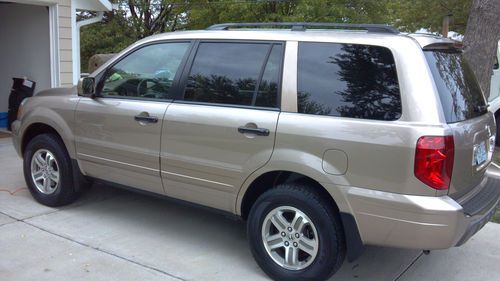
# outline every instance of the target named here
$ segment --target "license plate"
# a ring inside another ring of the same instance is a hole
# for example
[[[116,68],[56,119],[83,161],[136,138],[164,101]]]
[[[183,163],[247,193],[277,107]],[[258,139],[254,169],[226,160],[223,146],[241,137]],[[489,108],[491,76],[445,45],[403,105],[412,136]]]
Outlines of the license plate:
[[[474,166],[479,166],[486,162],[488,158],[488,155],[486,146],[486,142],[482,142],[474,146],[474,151],[473,156]]]

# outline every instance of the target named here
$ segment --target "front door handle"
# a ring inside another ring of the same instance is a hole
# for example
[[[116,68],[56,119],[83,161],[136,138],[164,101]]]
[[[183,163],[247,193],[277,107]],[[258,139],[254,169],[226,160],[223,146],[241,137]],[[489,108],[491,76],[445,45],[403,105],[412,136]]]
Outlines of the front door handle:
[[[242,126],[238,128],[238,132],[243,134],[247,133],[254,134],[261,136],[269,136],[270,132],[269,129],[263,128],[254,128]]]
[[[137,115],[133,118],[137,121],[147,123],[157,123],[158,121],[158,117],[153,116]]]

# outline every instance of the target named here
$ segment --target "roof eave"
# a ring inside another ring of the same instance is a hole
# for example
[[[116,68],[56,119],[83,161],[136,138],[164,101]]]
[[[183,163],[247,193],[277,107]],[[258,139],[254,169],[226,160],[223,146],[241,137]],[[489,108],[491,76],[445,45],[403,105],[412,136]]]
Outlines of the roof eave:
[[[75,9],[93,11],[111,11],[113,10],[113,6],[111,2],[107,0],[76,0],[74,1]]]

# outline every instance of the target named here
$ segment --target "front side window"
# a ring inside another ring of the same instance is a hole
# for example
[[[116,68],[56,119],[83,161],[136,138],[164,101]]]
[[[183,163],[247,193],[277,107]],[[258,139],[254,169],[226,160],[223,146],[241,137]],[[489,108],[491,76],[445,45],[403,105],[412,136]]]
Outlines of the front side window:
[[[101,95],[109,97],[126,97],[139,98],[162,99],[173,99],[173,94],[170,90],[175,76],[184,57],[189,47],[190,43],[186,42],[177,42],[175,43],[164,43],[147,46],[137,50],[127,56],[106,71]]]
[[[282,48],[282,44],[206,42],[200,43],[189,74],[183,100],[208,103],[265,107],[278,107],[278,85]]]
[[[305,43],[299,43],[298,72],[298,113],[335,116],[379,120],[395,120],[401,117],[401,103],[399,87],[394,59],[390,50],[384,47],[363,45],[330,43]]]

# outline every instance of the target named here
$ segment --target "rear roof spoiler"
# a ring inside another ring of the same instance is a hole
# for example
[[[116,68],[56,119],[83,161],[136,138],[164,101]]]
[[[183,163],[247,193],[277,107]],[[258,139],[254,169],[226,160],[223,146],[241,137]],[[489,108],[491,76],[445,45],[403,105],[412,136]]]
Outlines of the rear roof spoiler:
[[[456,51],[462,50],[464,46],[463,46],[462,42],[455,40],[431,34],[407,34],[411,37],[417,41],[423,50],[458,50]]]

